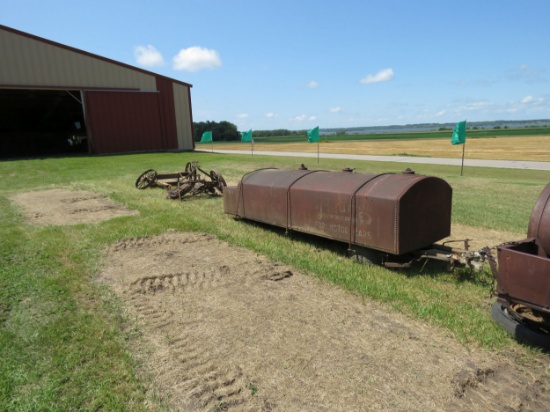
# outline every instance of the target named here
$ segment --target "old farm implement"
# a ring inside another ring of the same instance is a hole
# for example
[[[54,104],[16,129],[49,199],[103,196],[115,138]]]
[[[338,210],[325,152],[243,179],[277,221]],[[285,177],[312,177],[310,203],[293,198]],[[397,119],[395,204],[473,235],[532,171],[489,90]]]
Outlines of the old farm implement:
[[[227,185],[222,175],[218,172],[214,170],[208,172],[199,167],[198,162],[188,162],[185,167],[184,171],[173,173],[158,173],[153,169],[148,169],[139,176],[135,184],[136,188],[141,189],[145,189],[151,187],[159,187],[167,190],[167,198],[174,199],[181,199],[186,195],[192,196],[201,194],[218,195],[222,194],[224,189]]]
[[[346,244],[349,255],[360,261],[379,264],[391,268],[409,268],[414,262],[432,259],[447,262],[450,268],[464,267],[479,271],[487,259],[496,282],[494,294],[498,297],[491,310],[493,320],[518,340],[550,350],[550,183],[544,188],[535,205],[530,219],[526,239],[502,244],[496,247],[498,258],[494,258],[489,247],[476,251],[470,250],[466,239],[463,248],[452,248],[449,243],[436,243],[448,237],[451,231],[451,214],[452,190],[448,183],[440,178],[418,175],[408,169],[398,174],[371,174],[355,173],[349,167],[339,172],[311,171],[302,165],[298,170],[286,171],[274,169],[262,169],[246,174],[236,186],[227,187],[224,192],[224,212],[235,217],[284,228],[287,232],[298,232],[322,237]]]
[[[408,169],[398,174],[373,174],[355,173],[350,169],[345,169],[341,172],[311,171],[302,166],[299,170],[287,171],[272,169],[261,169],[245,175],[237,186],[227,187],[224,193],[224,212],[233,216],[285,228],[287,233],[292,231],[315,235],[346,243],[349,255],[360,261],[365,261],[395,268],[405,268],[420,260],[431,259],[447,262],[450,267],[469,267],[480,271],[485,257],[485,251],[468,251],[468,243],[464,240],[464,250],[436,242],[449,236],[451,231],[451,214],[452,190],[448,183],[440,178],[418,175]]]
[[[532,212],[528,227],[527,238],[519,241],[504,243],[497,247],[498,258],[496,262],[487,248],[489,262],[496,281],[496,292],[497,300],[494,304],[491,312],[493,320],[518,340],[550,350],[550,182],[543,190],[538,199]]]

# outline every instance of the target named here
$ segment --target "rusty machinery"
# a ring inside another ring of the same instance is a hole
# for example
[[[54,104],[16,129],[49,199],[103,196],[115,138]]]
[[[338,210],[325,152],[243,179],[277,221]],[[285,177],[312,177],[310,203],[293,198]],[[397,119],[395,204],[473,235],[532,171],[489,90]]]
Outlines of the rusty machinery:
[[[466,240],[462,249],[434,243],[449,236],[451,231],[451,214],[452,190],[448,183],[441,178],[419,175],[408,169],[399,174],[374,174],[354,173],[352,169],[347,168],[340,172],[312,171],[303,166],[296,170],[261,169],[245,175],[237,186],[227,187],[224,192],[224,212],[233,216],[285,228],[287,232],[294,231],[323,237],[347,243],[349,255],[360,261],[367,261],[395,268],[404,268],[421,259],[433,259],[447,262],[452,267],[468,267],[477,271],[481,270],[485,257],[485,251],[470,251]]]
[[[167,198],[174,199],[181,199],[186,195],[195,196],[193,195],[206,194],[215,195],[222,194],[224,189],[227,185],[222,175],[218,172],[214,170],[207,172],[198,166],[198,162],[188,162],[185,167],[184,171],[173,173],[165,173],[159,174],[153,169],[148,169],[139,176],[135,184],[136,188],[141,189],[145,189],[149,187],[159,187],[167,189]]]
[[[293,231],[320,236],[348,244],[348,254],[360,261],[366,261],[393,268],[409,267],[415,261],[433,259],[447,262],[451,268],[465,266],[479,272],[487,259],[496,282],[496,300],[491,310],[493,320],[518,340],[550,350],[550,182],[543,190],[532,211],[526,239],[497,246],[498,260],[494,258],[489,247],[474,251],[469,250],[468,240],[464,240],[464,248],[455,248],[446,243],[435,243],[451,235],[452,188],[441,178],[418,175],[408,169],[400,174],[371,174],[355,173],[347,167],[340,172],[310,171],[303,165],[297,170],[260,169],[245,175],[237,186],[227,187],[224,193],[224,212],[233,216],[285,228],[287,233]]]
[[[550,350],[550,182],[542,191],[533,209],[528,226],[527,238],[519,241],[503,243],[497,247],[497,260],[494,259],[488,248],[488,258],[496,283],[495,293],[497,300],[492,307],[491,313],[493,320],[518,340]]]

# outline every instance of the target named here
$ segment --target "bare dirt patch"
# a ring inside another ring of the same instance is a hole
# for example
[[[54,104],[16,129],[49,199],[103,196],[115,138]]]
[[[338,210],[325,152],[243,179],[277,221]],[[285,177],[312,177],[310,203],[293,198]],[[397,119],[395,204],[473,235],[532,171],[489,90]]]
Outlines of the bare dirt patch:
[[[543,411],[550,403],[547,360],[543,358],[527,366],[506,357],[464,347],[442,331],[411,319],[283,265],[279,265],[249,251],[228,245],[207,234],[170,232],[160,236],[118,241],[106,250],[101,281],[107,283],[120,297],[128,313],[135,318],[142,336],[133,342],[134,352],[143,364],[142,374],[150,379],[152,388],[173,411],[363,411],[367,410],[486,411]]]
[[[51,190],[27,192],[15,195],[11,199],[22,211],[24,215],[30,223],[40,226],[53,225],[73,225],[83,223],[94,223],[122,216],[134,215],[139,212],[130,210],[110,199],[106,195],[85,191],[74,191],[63,189],[53,189]]]

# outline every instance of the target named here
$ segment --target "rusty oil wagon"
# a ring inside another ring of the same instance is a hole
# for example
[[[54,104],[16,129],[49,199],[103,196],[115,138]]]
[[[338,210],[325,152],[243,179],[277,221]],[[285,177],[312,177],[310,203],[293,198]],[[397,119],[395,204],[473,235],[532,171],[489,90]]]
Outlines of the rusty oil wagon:
[[[496,283],[496,300],[491,311],[494,321],[520,341],[550,349],[550,182],[543,191],[532,212],[526,239],[497,246],[498,264],[488,247],[478,251],[470,251],[466,239],[463,248],[455,248],[446,243],[437,243],[451,234],[452,189],[447,182],[439,178],[416,174],[408,169],[399,174],[386,173],[376,174],[355,173],[349,168],[337,173],[319,170],[310,171],[303,165],[297,170],[260,169],[245,175],[237,185],[224,188],[224,212],[236,217],[285,228],[287,233],[293,231],[314,235],[346,243],[349,255],[359,260],[394,268],[405,268],[420,260],[431,259],[447,262],[450,267],[467,267],[477,271],[481,270],[485,260],[489,261]]]
[[[398,174],[389,173],[377,174],[354,173],[351,169],[335,172],[308,170],[303,166],[297,170],[261,169],[245,175],[237,186],[227,187],[224,191],[224,212],[233,216],[284,228],[288,232],[292,231],[315,235],[346,243],[348,247],[348,254],[356,259],[395,268],[403,268],[423,259],[433,259],[447,262],[452,267],[463,266],[481,270],[485,256],[485,251],[468,251],[468,242],[464,240],[464,249],[435,243],[449,236],[451,232],[451,214],[452,190],[448,183],[441,178],[419,175],[408,169]]]

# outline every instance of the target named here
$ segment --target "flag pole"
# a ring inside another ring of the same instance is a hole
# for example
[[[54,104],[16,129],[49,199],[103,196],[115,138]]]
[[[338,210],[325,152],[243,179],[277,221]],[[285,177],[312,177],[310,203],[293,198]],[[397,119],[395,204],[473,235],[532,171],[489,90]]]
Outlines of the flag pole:
[[[319,164],[319,148],[320,144],[319,139],[317,143],[318,143],[318,157],[317,158]]]
[[[464,161],[465,155],[466,132],[466,120],[465,120],[456,124],[456,125],[451,138],[451,144],[454,145],[462,144],[463,146],[462,158],[461,167],[461,176],[463,176]]]
[[[466,140],[465,142],[464,140],[463,147],[462,159],[461,170],[461,176],[463,176],[464,159],[465,149]]]

